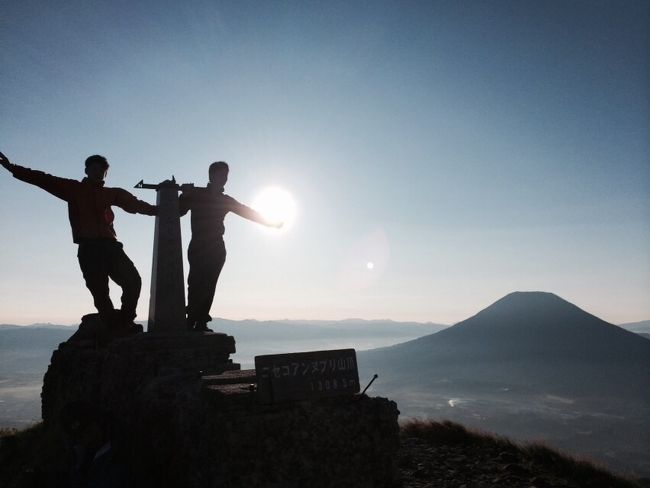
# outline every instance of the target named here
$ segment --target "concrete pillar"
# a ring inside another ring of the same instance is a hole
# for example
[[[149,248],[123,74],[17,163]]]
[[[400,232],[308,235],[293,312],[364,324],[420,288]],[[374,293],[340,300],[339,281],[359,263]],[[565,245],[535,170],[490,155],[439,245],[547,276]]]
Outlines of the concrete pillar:
[[[155,225],[149,315],[147,332],[163,333],[186,332],[186,326],[182,244],[179,212],[178,185],[174,182],[168,181],[157,185],[157,204],[159,208],[159,212],[155,219]]]

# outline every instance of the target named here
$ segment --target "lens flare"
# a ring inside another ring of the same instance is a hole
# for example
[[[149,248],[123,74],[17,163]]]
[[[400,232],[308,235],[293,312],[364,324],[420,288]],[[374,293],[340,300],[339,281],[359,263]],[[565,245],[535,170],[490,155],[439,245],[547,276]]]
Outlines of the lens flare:
[[[293,225],[295,221],[297,213],[297,207],[293,196],[287,191],[279,187],[268,187],[260,192],[253,200],[252,207],[270,221],[283,224],[280,230],[285,231],[289,230]]]

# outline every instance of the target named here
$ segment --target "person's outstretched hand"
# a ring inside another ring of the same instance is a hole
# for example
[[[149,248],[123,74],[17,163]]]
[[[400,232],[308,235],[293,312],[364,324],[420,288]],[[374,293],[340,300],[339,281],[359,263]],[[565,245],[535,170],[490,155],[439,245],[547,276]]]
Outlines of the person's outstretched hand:
[[[0,165],[1,165],[8,170],[12,170],[11,169],[13,165],[12,164],[6,156],[1,152],[0,153]]]

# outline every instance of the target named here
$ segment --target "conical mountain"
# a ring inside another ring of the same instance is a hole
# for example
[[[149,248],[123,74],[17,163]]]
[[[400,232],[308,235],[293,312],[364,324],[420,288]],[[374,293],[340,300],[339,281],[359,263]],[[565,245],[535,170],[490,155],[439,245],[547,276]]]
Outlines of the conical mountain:
[[[474,316],[438,333],[411,341],[409,348],[443,348],[471,350],[478,356],[498,356],[502,358],[532,357],[555,358],[562,356],[602,361],[608,359],[632,360],[650,358],[650,342],[641,340],[637,335],[602,320],[552,293],[538,292],[514,292],[502,298]]]
[[[650,384],[650,341],[600,319],[552,293],[536,292],[515,292],[504,297],[477,314],[443,331],[401,344],[360,354],[360,365],[384,372],[384,378],[403,383],[421,383],[445,381],[460,381],[476,383],[534,385],[562,390],[598,391],[604,385],[629,392]]]

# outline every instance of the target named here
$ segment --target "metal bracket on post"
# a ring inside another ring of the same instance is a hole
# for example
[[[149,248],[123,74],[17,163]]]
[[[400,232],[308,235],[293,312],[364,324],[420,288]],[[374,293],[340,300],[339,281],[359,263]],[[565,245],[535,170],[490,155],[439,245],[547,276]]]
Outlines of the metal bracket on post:
[[[177,189],[180,188],[175,179],[173,174],[171,180],[166,180],[158,184],[153,184],[145,183],[141,179],[133,188],[140,189],[153,189],[158,190],[163,187],[168,188],[176,187]]]

